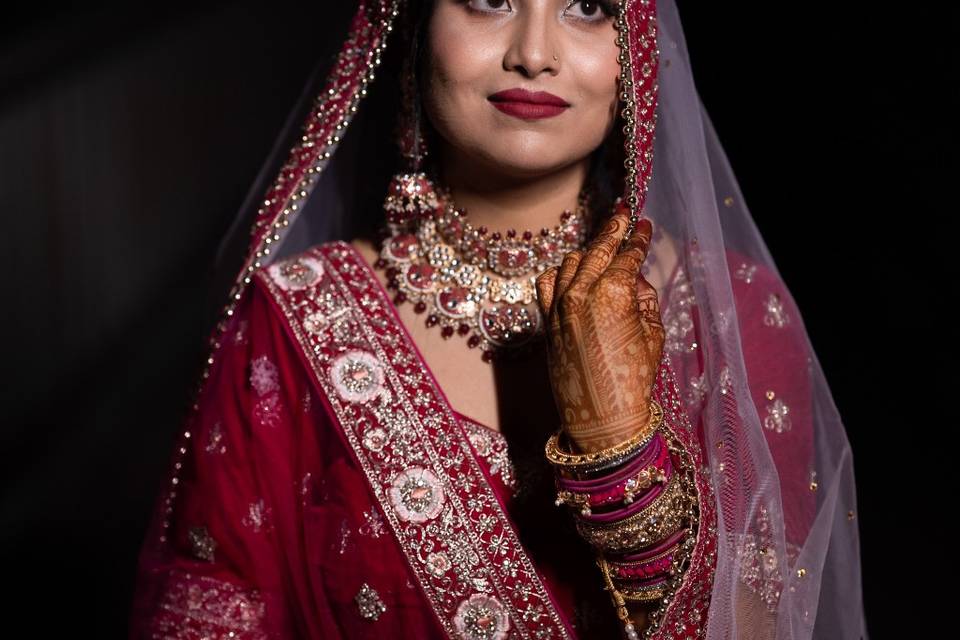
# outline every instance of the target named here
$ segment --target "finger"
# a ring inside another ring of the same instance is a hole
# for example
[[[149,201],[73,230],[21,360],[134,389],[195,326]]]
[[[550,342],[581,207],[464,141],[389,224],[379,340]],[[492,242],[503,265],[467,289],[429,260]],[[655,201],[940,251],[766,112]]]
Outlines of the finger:
[[[641,267],[647,256],[653,230],[651,221],[646,217],[637,222],[630,236],[619,251],[611,261],[608,271],[612,273],[621,272],[631,277],[638,277],[641,273]]]
[[[602,229],[590,244],[570,285],[570,289],[585,290],[603,273],[616,253],[622,239],[629,225],[629,215],[619,208],[605,223]]]
[[[551,266],[543,272],[536,278],[535,286],[538,304],[542,315],[546,320],[552,305],[552,301],[556,283],[556,278],[560,268],[555,266]]]
[[[565,292],[573,278],[576,272],[583,255],[582,250],[574,250],[566,254],[561,264],[557,278],[551,308],[551,313],[555,308],[558,300]]]

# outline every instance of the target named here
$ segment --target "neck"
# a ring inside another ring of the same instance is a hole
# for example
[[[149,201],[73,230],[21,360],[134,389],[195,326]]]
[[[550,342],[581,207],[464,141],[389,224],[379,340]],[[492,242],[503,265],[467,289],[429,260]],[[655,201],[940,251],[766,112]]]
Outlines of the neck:
[[[528,229],[535,233],[542,228],[552,228],[559,224],[561,213],[566,210],[575,211],[578,204],[578,197],[586,179],[589,166],[589,157],[549,173],[528,177],[508,176],[495,169],[464,161],[461,154],[446,152],[440,165],[440,178],[450,191],[456,207],[466,210],[467,218],[474,227],[485,226],[491,233],[498,231],[503,233],[512,228],[521,233]]]

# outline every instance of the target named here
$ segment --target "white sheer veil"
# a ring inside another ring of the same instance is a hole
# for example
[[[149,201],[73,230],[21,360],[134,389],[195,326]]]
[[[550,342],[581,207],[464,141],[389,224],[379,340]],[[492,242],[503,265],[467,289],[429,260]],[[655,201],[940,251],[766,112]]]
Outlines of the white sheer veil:
[[[809,425],[804,425],[810,445],[793,455],[774,454],[780,433],[767,428],[750,388],[764,388],[763,370],[748,370],[734,290],[732,255],[779,282],[779,273],[745,203],[721,145],[696,90],[678,12],[673,0],[658,0],[659,91],[653,167],[644,213],[678,240],[698,328],[699,358],[670,354],[682,396],[702,398],[690,407],[691,422],[702,420],[705,458],[716,492],[718,515],[718,554],[706,638],[867,638],[862,601],[858,521],[852,454],[845,430],[799,313],[793,308],[791,331],[806,351],[806,365],[791,372],[797,386],[809,392]],[[231,301],[238,295],[250,266],[261,266],[331,239],[349,239],[378,225],[387,182],[396,165],[392,117],[397,111],[398,46],[392,32],[378,53],[374,72],[313,180],[290,202],[289,211],[266,245],[256,242],[245,248],[250,228],[256,241],[259,222],[293,148],[300,143],[310,110],[330,91],[329,60],[319,62],[217,255],[218,272],[234,279]],[[797,476],[798,468],[805,479],[801,486],[783,479]],[[244,266],[235,278],[240,254],[246,249]],[[398,2],[401,16],[408,3]]]

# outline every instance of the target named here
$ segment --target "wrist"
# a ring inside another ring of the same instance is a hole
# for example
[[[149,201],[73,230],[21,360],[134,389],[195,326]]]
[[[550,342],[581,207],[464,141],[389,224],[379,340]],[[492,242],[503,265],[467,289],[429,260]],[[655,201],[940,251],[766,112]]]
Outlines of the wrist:
[[[613,447],[632,438],[647,427],[650,420],[651,414],[648,402],[641,407],[617,413],[604,418],[578,423],[565,423],[561,425],[567,435],[574,453],[593,453]]]

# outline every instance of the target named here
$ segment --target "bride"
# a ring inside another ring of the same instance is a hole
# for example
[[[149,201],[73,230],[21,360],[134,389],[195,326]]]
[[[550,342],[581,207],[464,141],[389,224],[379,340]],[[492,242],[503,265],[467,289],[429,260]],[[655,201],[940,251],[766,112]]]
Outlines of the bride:
[[[843,427],[796,307],[750,217],[712,127],[697,98],[676,9],[670,0],[361,0],[335,63],[298,109],[297,140],[258,196],[249,249],[211,343],[211,353],[141,552],[130,637],[333,638],[864,638],[852,456]]]

